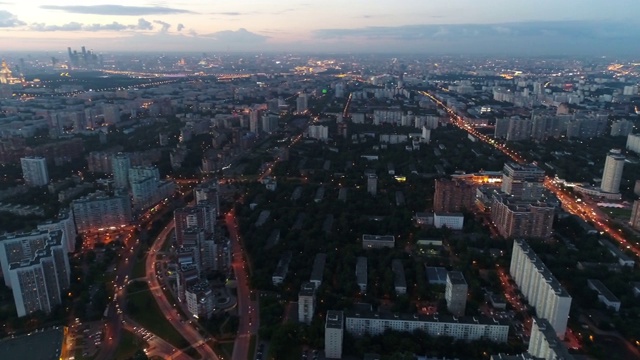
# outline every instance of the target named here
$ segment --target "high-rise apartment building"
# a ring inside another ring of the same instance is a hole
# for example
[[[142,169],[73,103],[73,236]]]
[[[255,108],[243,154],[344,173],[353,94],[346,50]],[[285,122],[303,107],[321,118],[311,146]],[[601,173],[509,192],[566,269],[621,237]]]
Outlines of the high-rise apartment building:
[[[435,189],[433,205],[433,211],[449,213],[462,211],[463,209],[470,210],[474,206],[475,198],[476,186],[472,184],[468,183],[463,180],[437,179],[435,182]]]
[[[211,207],[212,205],[215,209],[216,218],[219,214],[220,208],[219,186],[217,179],[212,180],[198,185],[194,188],[194,194],[197,205],[203,202],[207,202]]]
[[[621,182],[624,164],[626,158],[619,149],[613,149],[607,154],[600,188],[603,192],[612,193],[619,193],[620,182]]]
[[[367,192],[372,195],[375,196],[377,195],[377,188],[378,178],[376,174],[369,174],[367,177]]]
[[[76,200],[72,201],[71,206],[78,232],[94,231],[105,228],[122,226],[130,223],[132,219],[131,204],[128,194],[118,194],[111,196],[106,195],[103,191],[99,191]]]
[[[314,283],[310,282],[306,282],[301,285],[300,291],[298,295],[298,321],[310,325],[315,311],[315,305],[316,299],[315,292],[316,288]]]
[[[216,217],[216,213],[215,208],[205,201],[201,201],[198,205],[178,209],[174,211],[175,229],[175,234],[177,243],[179,246],[183,244],[184,240],[184,231],[188,228],[192,227],[202,229],[208,233],[213,233]]]
[[[39,310],[49,314],[55,306],[61,304],[64,292],[70,285],[70,269],[67,252],[62,231],[58,230],[52,231],[38,231],[27,234],[7,234],[0,237],[0,260],[6,285],[12,289],[18,317],[22,317]]]
[[[200,319],[209,319],[213,313],[215,302],[214,295],[211,287],[207,281],[203,281],[201,280],[187,287],[185,293],[185,299],[187,304],[187,308],[193,317]]]
[[[43,157],[37,157],[25,157],[20,159],[22,168],[23,178],[27,186],[43,186],[49,184],[49,177],[46,159]]]
[[[368,274],[368,266],[366,257],[357,257],[356,270],[355,272],[356,276],[356,281],[361,293],[363,294],[367,292]]]
[[[510,273],[513,278],[530,305],[535,308],[537,316],[547,320],[555,330],[557,335],[560,339],[564,339],[572,300],[571,296],[567,292],[549,270],[525,241],[521,239],[516,239],[513,246],[512,257],[510,265]]]
[[[527,353],[533,356],[537,359],[552,360],[573,360],[573,356],[568,351],[566,347],[556,334],[556,332],[550,323],[546,320],[541,318],[533,317],[531,333],[528,350]]]
[[[131,163],[129,155],[124,153],[120,153],[112,157],[112,168],[114,180],[114,184],[115,188],[122,189],[128,188],[129,184],[129,170],[131,167]]]
[[[298,113],[302,113],[306,111],[308,108],[308,95],[303,93],[299,94],[296,100],[296,110]]]
[[[536,200],[541,197],[544,187],[544,182],[545,174],[543,170],[534,165],[529,164],[525,165],[521,165],[516,163],[505,163],[503,171],[502,191],[508,194],[521,199],[532,199]]]
[[[63,209],[58,214],[57,218],[54,220],[50,220],[37,225],[38,230],[50,231],[59,230],[63,232],[63,239],[67,252],[75,252],[75,245],[77,234],[76,227],[73,214],[71,209]]]
[[[344,332],[344,315],[342,311],[328,310],[326,315],[325,330],[325,357],[329,359],[341,359],[343,346],[342,347]]]
[[[450,271],[447,275],[445,291],[445,299],[447,304],[447,308],[454,316],[464,316],[468,290],[468,286],[462,273],[458,271]]]
[[[516,237],[526,237],[547,238],[551,236],[555,211],[555,207],[541,201],[530,201],[528,202],[497,194],[494,194],[491,208],[491,219],[500,234],[505,238]]]

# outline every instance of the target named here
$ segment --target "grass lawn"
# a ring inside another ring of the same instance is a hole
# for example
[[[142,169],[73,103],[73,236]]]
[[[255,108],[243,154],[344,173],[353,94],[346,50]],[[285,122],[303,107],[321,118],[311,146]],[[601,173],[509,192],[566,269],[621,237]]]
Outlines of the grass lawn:
[[[137,338],[134,334],[128,331],[124,330],[116,351],[116,355],[115,358],[119,360],[125,360],[133,356],[137,350],[141,349],[146,348],[147,344],[146,342],[142,340]]]
[[[217,354],[221,355],[221,357],[225,359],[229,359],[231,358],[233,353],[234,343],[233,341],[229,341],[225,342],[216,342],[212,347]],[[248,358],[251,359],[253,358]]]
[[[140,259],[136,258],[136,262],[133,267],[132,274],[131,278],[133,279],[136,278],[145,277],[145,269],[146,255]]]
[[[137,322],[146,328],[174,346],[179,349],[184,348],[190,344],[183,338],[165,317],[158,306],[146,283],[143,284],[136,284],[134,288],[130,288],[130,295],[128,295],[129,309],[129,315]]]
[[[602,207],[604,208],[600,208],[603,212],[607,213],[610,217],[615,218],[622,218],[627,220],[630,218],[632,210],[631,209],[617,208],[606,208]]]

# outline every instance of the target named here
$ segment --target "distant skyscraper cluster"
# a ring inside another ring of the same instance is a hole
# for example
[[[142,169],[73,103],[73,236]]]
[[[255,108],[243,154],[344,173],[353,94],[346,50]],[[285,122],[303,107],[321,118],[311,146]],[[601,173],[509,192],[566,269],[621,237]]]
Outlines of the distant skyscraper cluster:
[[[81,52],[74,50],[72,50],[69,46],[67,50],[68,52],[69,61],[72,68],[94,68],[102,63],[102,57],[96,54],[90,50],[86,50],[85,46],[81,46]]]

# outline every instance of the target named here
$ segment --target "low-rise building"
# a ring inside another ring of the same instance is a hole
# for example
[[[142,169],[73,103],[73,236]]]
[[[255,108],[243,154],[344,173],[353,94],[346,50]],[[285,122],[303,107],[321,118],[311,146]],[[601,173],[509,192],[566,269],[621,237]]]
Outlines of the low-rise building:
[[[393,248],[395,245],[395,239],[393,235],[378,235],[362,234],[362,245],[363,249],[382,248],[388,247],[389,248]]]
[[[588,287],[598,293],[598,300],[609,308],[614,309],[617,313],[620,309],[621,303],[619,299],[599,280],[595,279],[588,279],[587,282]]]
[[[326,253],[318,253],[315,257],[313,264],[310,278],[310,282],[314,283],[315,287],[319,288],[322,283],[326,258]]]
[[[457,340],[471,341],[483,339],[495,342],[503,343],[507,342],[509,329],[509,325],[499,320],[482,316],[470,317],[458,317],[442,315],[398,314],[370,312],[352,312],[345,313],[345,330],[354,336],[373,335],[382,335],[386,329],[407,332],[412,332],[416,330],[421,330],[432,336],[449,336]]]
[[[434,227],[439,228],[446,227],[452,230],[462,230],[464,223],[464,217],[462,213],[439,213],[435,212],[433,216],[433,223]]]
[[[292,256],[291,252],[285,252],[280,259],[276,268],[272,276],[272,281],[273,285],[279,285],[283,282],[287,275],[288,271],[289,264],[291,260]]]
[[[356,282],[362,294],[366,293],[367,289],[368,274],[367,257],[357,257],[356,272],[355,270],[356,278]]]

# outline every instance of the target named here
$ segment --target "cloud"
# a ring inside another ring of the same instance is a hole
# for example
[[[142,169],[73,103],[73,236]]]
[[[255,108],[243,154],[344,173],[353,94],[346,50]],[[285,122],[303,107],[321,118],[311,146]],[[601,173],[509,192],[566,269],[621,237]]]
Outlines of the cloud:
[[[182,31],[185,27],[182,23],[181,23],[177,25],[177,30],[178,32]]]
[[[167,32],[170,28],[172,25],[168,23],[158,20],[154,20],[153,23],[161,25],[161,32]]]
[[[9,12],[4,10],[0,10],[0,28],[8,28],[20,26],[27,24],[24,22],[19,20],[16,16]]]
[[[241,43],[245,44],[252,43],[250,44],[262,43],[266,41],[269,37],[253,33],[243,28],[241,28],[236,31],[230,30],[221,31],[209,34],[204,35],[200,35],[201,37],[210,38],[220,42],[231,43]]]
[[[445,25],[410,25],[394,27],[366,27],[346,29],[320,29],[313,32],[314,38],[326,40],[352,38],[398,40],[441,39],[456,40],[472,38],[479,38],[488,39],[500,37],[511,38],[522,38],[539,37],[553,35],[565,38],[593,39],[610,38],[638,38],[638,26],[634,24],[628,24],[588,21],[550,21],[548,22],[532,22],[493,24],[467,24]]]
[[[64,11],[64,12],[82,14],[106,15],[127,16],[156,15],[176,14],[185,13],[193,13],[192,11],[181,9],[158,6],[143,7],[141,6],[134,6],[112,5],[107,4],[105,5],[94,5],[90,6],[74,5],[67,6],[53,5],[46,5],[40,6],[42,9]]]
[[[248,12],[244,13],[240,12],[216,12],[212,13],[209,14],[213,15],[217,15],[232,16],[239,16],[243,15],[252,14],[252,12]]]
[[[139,18],[137,24],[127,25],[116,22],[113,22],[109,24],[101,24],[97,23],[91,24],[84,24],[76,22],[72,22],[62,25],[47,25],[43,23],[34,23],[29,26],[30,30],[43,32],[66,31],[85,31],[89,32],[110,31],[139,30],[152,30],[153,26],[151,23],[143,18]]]
[[[140,18],[139,20],[138,18],[138,22],[137,26],[133,27],[133,29],[146,30],[152,30],[153,28],[153,24],[152,26],[151,22],[147,21],[143,18]]]

